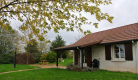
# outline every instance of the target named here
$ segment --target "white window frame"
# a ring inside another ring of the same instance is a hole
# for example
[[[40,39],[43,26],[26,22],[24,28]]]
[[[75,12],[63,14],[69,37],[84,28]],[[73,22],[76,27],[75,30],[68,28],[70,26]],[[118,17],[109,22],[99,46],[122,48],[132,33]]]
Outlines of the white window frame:
[[[122,58],[121,59],[120,49],[120,45],[124,45],[125,44],[116,44],[114,45],[112,45],[111,50],[111,54],[112,52],[111,57],[112,57],[111,61],[126,61],[125,58],[126,57]],[[119,58],[115,58],[115,55],[114,57],[115,53],[115,51],[114,47],[116,45],[119,45]],[[124,55],[125,57],[125,46],[124,47]]]

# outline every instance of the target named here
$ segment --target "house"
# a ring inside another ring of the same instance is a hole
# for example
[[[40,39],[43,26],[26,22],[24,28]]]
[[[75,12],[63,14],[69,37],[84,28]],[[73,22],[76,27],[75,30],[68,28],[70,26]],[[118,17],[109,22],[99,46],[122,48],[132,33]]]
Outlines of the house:
[[[53,51],[57,51],[57,56],[60,56],[59,51],[68,50],[74,50],[74,55],[73,59],[74,65],[78,65],[82,68],[84,68],[88,66],[91,67],[91,62],[95,59],[99,60],[100,64],[99,68],[101,69],[115,71],[127,71],[131,72],[138,73],[138,23],[134,23],[134,24],[127,25],[111,29],[98,32],[87,35],[78,41],[71,45],[61,47],[53,49],[55,50]],[[58,67],[58,63],[57,61],[57,65]]]

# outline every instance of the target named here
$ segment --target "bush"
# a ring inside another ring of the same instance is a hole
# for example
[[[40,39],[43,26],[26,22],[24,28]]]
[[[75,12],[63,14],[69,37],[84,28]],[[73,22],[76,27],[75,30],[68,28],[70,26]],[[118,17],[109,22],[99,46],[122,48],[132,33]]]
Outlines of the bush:
[[[92,68],[88,67],[86,67],[86,71],[89,72],[93,71]]]
[[[51,63],[56,62],[56,53],[53,51],[51,51],[47,53],[46,60]]]
[[[67,58],[67,53],[65,51],[62,55],[63,60],[64,59]]]
[[[21,53],[17,55],[16,59],[16,63],[19,64],[27,64],[27,54],[25,53]],[[32,54],[28,54],[28,63],[31,64],[35,63],[35,59]]]
[[[82,69],[77,65],[73,65],[73,63],[69,63],[71,64],[68,64],[66,68],[67,70],[78,71],[82,71]]]
[[[0,55],[0,63],[4,64],[8,64],[13,63],[14,57],[14,55],[7,53],[3,53],[1,54]]]
[[[69,54],[68,52],[67,57],[69,59],[73,58],[73,54]]]
[[[47,53],[45,53],[41,55],[40,60],[46,60]]]
[[[69,70],[73,70],[73,64],[71,63],[67,65],[66,69]]]
[[[73,58],[73,54],[70,54],[70,58]]]
[[[69,63],[71,64],[68,64],[66,68],[67,70],[76,71],[84,71],[89,72],[94,71],[98,71],[98,68],[93,68],[92,70],[92,68],[87,66],[86,69],[81,69],[79,65],[73,65],[73,63]]]
[[[41,62],[40,61],[41,53],[34,53],[35,63]]]

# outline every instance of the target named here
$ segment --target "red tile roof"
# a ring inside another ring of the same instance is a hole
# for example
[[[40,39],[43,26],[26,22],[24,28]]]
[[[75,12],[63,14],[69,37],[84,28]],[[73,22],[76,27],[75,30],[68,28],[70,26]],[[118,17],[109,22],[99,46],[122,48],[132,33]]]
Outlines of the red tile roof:
[[[106,43],[116,42],[129,40],[133,40],[138,39],[138,23],[134,23],[134,24],[127,25],[115,28],[102,31],[94,33],[87,35],[78,41],[71,45],[61,47],[53,49],[55,50],[62,49],[66,49],[70,47],[74,47],[78,46],[83,47],[99,43],[99,44]]]

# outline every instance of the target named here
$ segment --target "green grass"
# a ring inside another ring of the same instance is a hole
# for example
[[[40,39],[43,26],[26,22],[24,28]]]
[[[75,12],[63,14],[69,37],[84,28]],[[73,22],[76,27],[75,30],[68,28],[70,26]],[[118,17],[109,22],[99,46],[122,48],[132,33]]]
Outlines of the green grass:
[[[67,66],[68,64],[73,62],[73,59],[64,59],[64,62],[58,62],[59,65],[63,66]],[[56,64],[56,62],[52,63],[49,64]]]
[[[118,72],[114,72],[102,70],[98,71],[90,72],[82,72],[68,71],[64,69],[52,68],[48,68],[50,69],[40,69],[27,71],[17,72],[2,74],[0,74],[0,80],[137,80],[138,78],[138,74],[128,73]]]
[[[0,64],[0,73],[3,72],[13,71],[20,70],[27,69],[40,68],[36,66],[23,65],[16,65],[16,68],[14,68],[14,64]]]

